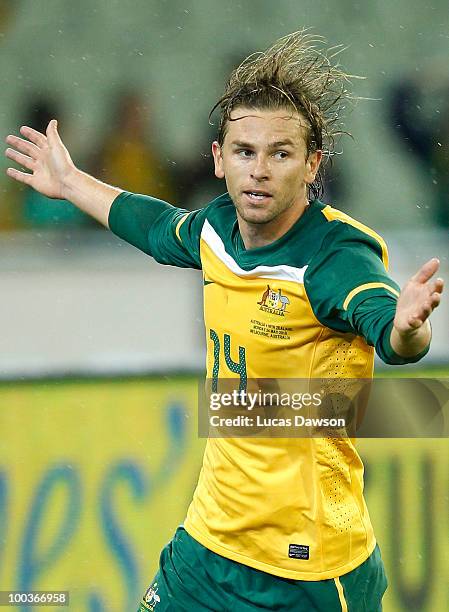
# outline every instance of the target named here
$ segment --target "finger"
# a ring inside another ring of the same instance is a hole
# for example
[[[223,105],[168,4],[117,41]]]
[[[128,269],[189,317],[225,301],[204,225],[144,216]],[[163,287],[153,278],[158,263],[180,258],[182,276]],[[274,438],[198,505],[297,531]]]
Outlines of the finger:
[[[432,309],[431,300],[427,300],[429,301],[426,301],[421,310],[420,316],[419,318],[423,321],[425,321],[430,315],[432,311]]]
[[[444,280],[441,278],[437,278],[435,282],[435,286],[434,291],[435,291],[441,294],[443,292],[444,286]]]
[[[33,158],[37,158],[39,152],[39,148],[34,144],[28,141],[13,135],[8,135],[6,138],[6,142],[11,145],[16,149],[23,153],[28,155]]]
[[[433,292],[442,293],[442,292],[444,285],[443,279],[439,278],[432,281],[431,281],[427,284],[427,288],[429,293],[429,295],[435,293]]]
[[[14,168],[7,168],[6,172],[8,176],[22,183],[29,185],[31,185],[33,177],[33,175],[19,171]]]
[[[437,258],[433,258],[425,263],[412,278],[411,280],[418,282],[422,284],[426,283],[436,272],[439,268],[440,263]]]
[[[47,143],[47,139],[45,135],[32,128],[28,126],[22,126],[20,129],[21,134],[25,136],[32,142],[41,148]]]
[[[47,137],[49,144],[52,144],[56,142],[60,143],[61,141],[57,128],[57,120],[53,119],[49,122],[49,123],[46,130]]]
[[[8,148],[5,152],[6,157],[7,157],[17,162],[17,163],[30,170],[33,170],[35,166],[35,162],[32,158],[27,156],[12,149]]]
[[[414,323],[413,327],[419,327],[430,315],[432,311],[432,301],[429,299],[424,302],[420,308],[416,310],[413,314],[409,316],[409,324],[412,320]]]
[[[440,303],[441,299],[441,294],[436,292],[430,296],[430,303],[433,311]]]

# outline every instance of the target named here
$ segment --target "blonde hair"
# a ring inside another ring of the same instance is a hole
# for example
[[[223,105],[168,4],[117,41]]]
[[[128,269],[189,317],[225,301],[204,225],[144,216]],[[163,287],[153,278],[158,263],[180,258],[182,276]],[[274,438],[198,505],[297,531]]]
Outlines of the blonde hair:
[[[221,111],[218,132],[218,142],[222,147],[225,137],[232,110],[238,107],[244,107],[273,110],[290,107],[306,121],[307,132],[306,143],[308,154],[321,149],[328,160],[334,153],[335,140],[338,135],[350,133],[342,129],[341,115],[347,101],[355,99],[346,88],[351,78],[359,78],[347,74],[341,69],[339,64],[331,61],[346,48],[340,45],[325,49],[325,38],[309,33],[309,29],[302,29],[279,39],[267,50],[251,54],[232,72],[226,84],[224,93],[211,110],[209,119],[218,107]],[[309,193],[316,198],[323,194],[323,177],[320,171],[313,184],[309,185]]]

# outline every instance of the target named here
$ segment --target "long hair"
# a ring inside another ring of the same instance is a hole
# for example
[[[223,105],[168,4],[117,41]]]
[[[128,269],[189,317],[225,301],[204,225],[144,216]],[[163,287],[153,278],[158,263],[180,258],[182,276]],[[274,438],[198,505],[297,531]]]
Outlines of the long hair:
[[[317,150],[322,150],[326,161],[334,154],[336,137],[342,134],[351,135],[343,129],[342,113],[348,100],[355,99],[346,88],[354,76],[346,74],[340,67],[339,63],[333,63],[334,58],[346,48],[340,45],[325,49],[325,38],[309,33],[309,29],[302,29],[279,39],[267,50],[251,54],[232,72],[226,84],[224,92],[209,114],[209,121],[215,109],[220,108],[220,117],[218,131],[218,142],[222,147],[232,110],[242,106],[251,108],[275,110],[282,108],[290,108],[305,120],[307,131],[306,139],[307,155]],[[314,182],[308,186],[309,196],[320,198],[323,193],[323,175],[321,169]]]

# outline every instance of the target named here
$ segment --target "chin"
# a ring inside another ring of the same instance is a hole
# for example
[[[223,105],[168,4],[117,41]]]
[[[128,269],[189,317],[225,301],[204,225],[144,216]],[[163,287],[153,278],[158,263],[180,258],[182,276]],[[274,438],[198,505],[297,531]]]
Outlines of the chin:
[[[249,210],[241,209],[238,211],[240,216],[245,222],[255,224],[264,224],[268,223],[273,220],[277,216],[272,211],[264,210],[259,210],[251,209]]]
[[[246,223],[259,224],[264,224],[268,223],[274,219],[277,215],[276,211],[268,208],[249,207],[244,205],[238,205],[236,207],[238,214]]]

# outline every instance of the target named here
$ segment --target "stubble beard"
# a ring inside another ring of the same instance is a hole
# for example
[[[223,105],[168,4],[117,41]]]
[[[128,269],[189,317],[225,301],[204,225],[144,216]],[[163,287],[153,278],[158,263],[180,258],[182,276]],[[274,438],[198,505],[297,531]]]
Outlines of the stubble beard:
[[[281,206],[276,201],[272,202],[272,205],[264,209],[254,207],[252,209],[241,204],[236,200],[234,203],[238,216],[247,223],[253,225],[265,225],[270,223],[276,219],[280,215],[292,206],[294,202],[292,202],[286,206]]]

